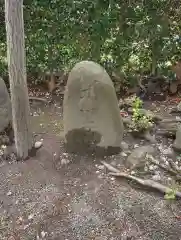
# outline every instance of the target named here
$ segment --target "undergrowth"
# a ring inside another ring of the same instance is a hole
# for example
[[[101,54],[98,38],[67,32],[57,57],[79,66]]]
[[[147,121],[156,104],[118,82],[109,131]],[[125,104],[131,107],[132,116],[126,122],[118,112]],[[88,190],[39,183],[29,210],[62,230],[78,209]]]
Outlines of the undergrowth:
[[[132,131],[136,131],[141,132],[146,130],[152,127],[153,123],[152,121],[152,117],[148,116],[147,116],[143,113],[141,111],[143,104],[142,100],[138,97],[137,96],[133,102],[132,107],[133,112],[132,119],[132,125],[131,123],[130,127]]]

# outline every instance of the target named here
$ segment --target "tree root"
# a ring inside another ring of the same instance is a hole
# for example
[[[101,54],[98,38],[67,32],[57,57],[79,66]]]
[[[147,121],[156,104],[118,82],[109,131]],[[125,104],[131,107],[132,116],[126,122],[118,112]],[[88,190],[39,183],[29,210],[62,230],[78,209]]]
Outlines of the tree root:
[[[104,161],[101,161],[102,164],[110,171],[115,173],[119,173],[120,171],[116,168],[109,164]]]
[[[153,188],[154,189],[160,191],[160,192],[165,194],[171,191],[174,191],[169,187],[165,186],[159,183],[149,179],[147,180],[142,179],[131,175],[124,172],[121,172],[117,169],[113,167],[109,164],[102,161],[102,163],[108,170],[112,170],[111,171],[109,174],[109,175],[117,177],[123,177],[130,180],[134,180],[137,183],[145,187]],[[181,192],[177,191],[175,191],[175,196],[181,198]]]

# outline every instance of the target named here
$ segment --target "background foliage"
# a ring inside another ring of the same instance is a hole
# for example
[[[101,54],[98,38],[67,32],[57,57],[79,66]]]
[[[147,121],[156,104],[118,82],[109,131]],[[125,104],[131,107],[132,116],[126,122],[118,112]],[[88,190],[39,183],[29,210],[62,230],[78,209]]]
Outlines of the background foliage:
[[[28,72],[32,74],[70,69],[77,61],[88,59],[98,62],[104,65],[108,71],[113,71],[124,74],[127,80],[131,82],[137,76],[141,74],[163,74],[167,76],[171,74],[170,65],[175,63],[180,58],[181,48],[181,6],[179,1],[173,0],[126,0],[124,1],[112,0],[27,0],[24,3],[24,14],[26,41],[27,63]],[[4,6],[1,1],[0,6],[0,65],[1,75],[7,75],[6,48],[5,23],[4,20]]]

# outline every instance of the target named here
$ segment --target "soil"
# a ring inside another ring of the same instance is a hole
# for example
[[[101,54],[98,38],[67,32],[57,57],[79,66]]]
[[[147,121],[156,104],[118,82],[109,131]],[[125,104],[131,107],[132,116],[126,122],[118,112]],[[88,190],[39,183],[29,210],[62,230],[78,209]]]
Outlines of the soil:
[[[62,118],[61,96],[58,102],[56,98],[53,104],[45,106],[38,102],[33,103],[32,108],[32,127],[37,140],[43,139],[43,147],[39,149],[35,157],[23,162],[1,162],[0,168],[0,240],[32,240],[36,239],[59,240],[138,240],[181,240],[181,205],[179,200],[166,201],[161,194],[147,190],[133,184],[123,179],[116,179],[109,176],[101,164],[99,158],[87,156],[81,156],[66,153],[63,143],[62,133],[63,129]],[[122,166],[124,162],[124,156],[120,154],[103,158],[108,162]],[[124,140],[132,147],[135,145],[145,145],[149,143],[141,140],[134,140],[126,135]]]

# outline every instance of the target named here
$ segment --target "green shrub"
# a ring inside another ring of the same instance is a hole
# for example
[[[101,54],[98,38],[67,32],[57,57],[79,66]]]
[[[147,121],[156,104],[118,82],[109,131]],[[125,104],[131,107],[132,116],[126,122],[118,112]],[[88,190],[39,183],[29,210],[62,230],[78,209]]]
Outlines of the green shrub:
[[[147,116],[143,114],[140,110],[142,107],[143,103],[141,99],[137,97],[136,96],[135,100],[132,105],[133,114],[132,117],[132,125],[131,123],[130,127],[132,131],[136,131],[140,132],[144,131],[148,129],[152,126],[152,118]]]

